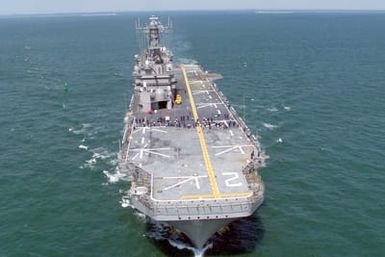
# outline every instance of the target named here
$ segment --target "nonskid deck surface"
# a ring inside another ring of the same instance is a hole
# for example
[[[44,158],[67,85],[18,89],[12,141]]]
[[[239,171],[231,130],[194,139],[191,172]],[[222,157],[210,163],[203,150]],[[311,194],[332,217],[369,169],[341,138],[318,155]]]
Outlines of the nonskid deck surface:
[[[242,171],[256,150],[255,146],[243,131],[240,125],[221,98],[213,83],[206,78],[206,74],[196,65],[183,65],[175,72],[178,79],[177,86],[184,102],[172,110],[161,110],[156,113],[134,113],[136,120],[126,157],[126,160],[135,164],[152,174],[152,197],[154,201],[163,201],[250,196],[252,193]],[[199,119],[199,124],[195,121]]]

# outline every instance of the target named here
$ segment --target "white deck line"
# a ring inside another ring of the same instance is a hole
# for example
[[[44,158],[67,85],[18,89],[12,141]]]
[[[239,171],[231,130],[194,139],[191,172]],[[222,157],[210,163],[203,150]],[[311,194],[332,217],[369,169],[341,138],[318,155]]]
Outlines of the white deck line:
[[[239,199],[246,199],[252,196],[253,194],[252,190],[249,195],[242,196],[236,197],[229,197],[213,198],[209,198],[199,199],[201,198],[195,199],[178,199],[166,200],[162,200],[154,198],[153,193],[154,177],[152,173],[151,175],[151,192],[150,197],[152,201],[157,202],[161,202],[159,203],[165,202],[169,203],[170,202],[191,202],[189,203],[196,202],[201,202],[202,200],[206,202],[207,201],[214,201],[214,202],[230,200]],[[227,205],[229,206],[233,205],[231,204]]]

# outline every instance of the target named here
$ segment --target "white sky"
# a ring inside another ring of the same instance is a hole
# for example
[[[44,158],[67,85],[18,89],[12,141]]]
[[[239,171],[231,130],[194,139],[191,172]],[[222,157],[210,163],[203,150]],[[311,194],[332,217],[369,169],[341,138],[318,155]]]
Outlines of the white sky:
[[[182,10],[203,10],[212,9],[216,10],[249,9],[285,9],[336,10],[385,10],[385,0],[135,0],[43,0],[0,0],[0,14],[19,14],[42,13],[88,12],[133,11]]]

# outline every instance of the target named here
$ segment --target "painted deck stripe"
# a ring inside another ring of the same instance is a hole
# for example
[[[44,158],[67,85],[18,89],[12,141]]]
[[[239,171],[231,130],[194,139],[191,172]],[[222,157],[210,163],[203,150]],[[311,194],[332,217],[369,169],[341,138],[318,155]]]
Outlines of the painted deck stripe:
[[[201,124],[197,124],[196,129],[197,129],[197,133],[200,141],[202,153],[208,173],[210,181],[210,183],[213,195],[217,199],[220,195],[217,183],[208,152],[204,135],[203,131],[200,125]],[[196,121],[197,121],[199,117],[197,111],[195,103],[190,86],[184,65],[180,65],[183,74],[186,86],[190,100],[191,107],[195,122]]]

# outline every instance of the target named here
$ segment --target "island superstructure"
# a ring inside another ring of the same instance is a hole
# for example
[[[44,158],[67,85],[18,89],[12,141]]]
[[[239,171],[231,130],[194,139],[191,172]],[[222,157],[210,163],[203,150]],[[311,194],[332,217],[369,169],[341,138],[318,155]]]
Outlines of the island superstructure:
[[[133,93],[126,116],[121,149],[119,155],[119,167],[122,172],[127,172],[132,176],[130,199],[133,207],[153,220],[167,223],[186,235],[197,248],[201,249],[213,234],[236,219],[249,216],[261,205],[264,199],[264,185],[257,169],[263,165],[264,159],[259,142],[236,112],[227,99],[218,89],[215,80],[221,78],[220,74],[205,72],[200,65],[192,64],[174,65],[172,52],[160,44],[161,34],[171,29],[170,24],[164,26],[157,17],[152,16],[146,25],[137,24],[136,29],[144,32],[147,37],[147,47],[135,59]]]

